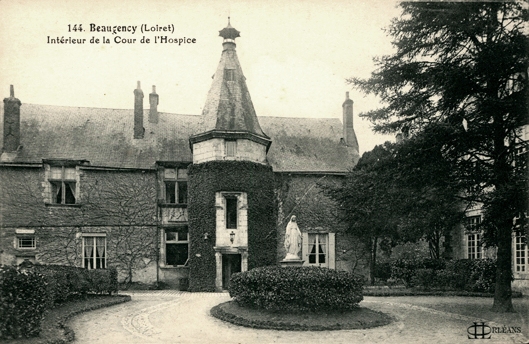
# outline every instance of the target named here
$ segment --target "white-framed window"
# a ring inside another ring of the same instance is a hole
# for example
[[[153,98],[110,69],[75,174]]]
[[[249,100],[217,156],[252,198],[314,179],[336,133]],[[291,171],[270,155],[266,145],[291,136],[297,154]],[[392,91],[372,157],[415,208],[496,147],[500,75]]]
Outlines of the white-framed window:
[[[17,236],[17,248],[20,249],[36,249],[36,239],[34,235],[24,235],[22,236]]]
[[[25,250],[32,250],[36,249],[37,242],[36,241],[35,230],[31,229],[16,229],[15,232],[15,239],[14,246],[16,249]]]
[[[467,258],[470,259],[481,259],[482,257],[482,251],[481,234],[479,233],[473,233],[471,234],[467,234]]]
[[[325,267],[335,269],[335,233],[308,233],[302,232],[302,255],[305,265]]]
[[[170,204],[187,204],[187,169],[181,168],[164,168],[163,174],[164,186],[164,195],[165,203]]]
[[[482,259],[483,257],[482,235],[479,226],[481,222],[481,214],[476,216],[468,216],[466,219],[466,233],[467,255],[467,259]]]
[[[514,273],[526,273],[529,271],[528,264],[529,266],[528,257],[528,249],[527,245],[524,240],[522,233],[517,232],[514,237]]]
[[[216,223],[215,243],[217,247],[247,247],[248,243],[248,201],[246,192],[228,191],[215,192]]]
[[[51,191],[51,196],[50,203],[55,204],[76,204],[76,192],[77,172],[75,167],[55,166],[50,166],[50,171],[48,181],[50,183]]]
[[[167,228],[164,230],[165,244],[165,265],[170,266],[186,266],[189,258],[189,235],[187,226],[181,226],[183,227],[171,228]]]
[[[309,247],[308,252],[308,261],[309,265],[327,266],[328,262],[328,234],[317,234],[309,233],[308,238],[309,242],[308,243]]]
[[[82,239],[83,243],[82,247],[83,251],[83,267],[89,269],[105,269],[107,266],[107,253],[106,236],[103,234],[92,235],[86,234],[88,235],[83,235]]]
[[[225,156],[228,157],[236,157],[237,153],[237,140],[233,140],[227,139],[225,141]]]

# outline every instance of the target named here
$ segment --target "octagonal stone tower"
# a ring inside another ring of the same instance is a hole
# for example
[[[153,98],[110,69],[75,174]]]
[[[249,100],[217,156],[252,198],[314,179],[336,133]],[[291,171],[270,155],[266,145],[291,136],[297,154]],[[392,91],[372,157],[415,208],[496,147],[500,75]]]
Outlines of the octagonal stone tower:
[[[261,129],[236,52],[235,40],[240,34],[228,21],[228,26],[219,32],[223,40],[223,50],[203,111],[200,132],[189,139],[193,155],[193,163],[189,169],[189,187],[190,277],[190,291],[209,291],[227,289],[231,274],[260,266],[274,264],[277,250],[276,213],[274,206],[274,174],[267,161],[267,153],[272,141]]]

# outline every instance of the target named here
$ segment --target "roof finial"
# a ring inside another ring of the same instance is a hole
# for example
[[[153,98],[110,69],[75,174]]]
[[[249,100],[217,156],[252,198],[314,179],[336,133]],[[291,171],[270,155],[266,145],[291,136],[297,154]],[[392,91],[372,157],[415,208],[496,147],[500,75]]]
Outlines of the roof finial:
[[[14,86],[12,85],[10,85],[10,97],[13,98],[14,98]]]
[[[219,31],[219,36],[223,37],[225,41],[234,42],[235,38],[240,37],[240,32],[231,26],[231,18],[232,17],[228,16],[228,25],[223,29]]]

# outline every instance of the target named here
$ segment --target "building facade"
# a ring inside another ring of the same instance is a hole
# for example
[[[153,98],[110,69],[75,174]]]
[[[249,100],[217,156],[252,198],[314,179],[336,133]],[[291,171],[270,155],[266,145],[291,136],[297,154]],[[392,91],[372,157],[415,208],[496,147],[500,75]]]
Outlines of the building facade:
[[[15,97],[13,87],[3,105],[4,117],[0,129],[4,144],[0,161],[0,264],[18,264],[25,260],[43,263],[76,265],[91,269],[117,267],[121,281],[161,282],[177,288],[181,281],[188,281],[191,291],[210,291],[226,289],[231,273],[267,265],[275,265],[285,257],[283,245],[285,228],[291,216],[296,215],[303,234],[302,258],[305,264],[348,270],[367,267],[355,253],[356,243],[340,231],[332,202],[320,193],[319,182],[339,182],[358,159],[358,144],[353,125],[353,102],[348,96],[342,105],[343,119],[325,119],[257,116],[237,57],[235,40],[240,33],[229,25],[219,32],[223,39],[221,57],[201,116],[160,113],[157,109],[160,98],[154,86],[149,96],[149,109],[144,109],[144,95],[139,82],[134,92],[134,110],[64,107],[24,104]]]
[[[465,214],[465,223],[461,225],[453,237],[451,245],[454,252],[453,256],[457,259],[479,259],[496,258],[497,249],[494,247],[484,247],[482,239],[483,233],[479,226],[482,220],[483,214],[483,208],[481,204],[477,203],[468,209]],[[529,292],[529,250],[526,239],[526,230],[523,225],[520,225],[520,221],[526,223],[527,214],[516,214],[513,218],[512,247],[512,256],[511,260],[513,276],[512,289],[518,291],[525,293]],[[529,124],[519,128],[518,137],[515,142],[515,147],[513,161],[515,168],[523,173],[527,174],[527,169],[529,146]]]

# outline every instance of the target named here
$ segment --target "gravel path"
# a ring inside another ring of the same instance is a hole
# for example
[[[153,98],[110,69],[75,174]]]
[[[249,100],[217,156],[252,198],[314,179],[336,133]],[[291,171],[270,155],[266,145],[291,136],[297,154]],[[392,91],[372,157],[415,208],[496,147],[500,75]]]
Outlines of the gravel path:
[[[452,302],[461,305],[467,298],[450,298],[446,297],[434,298],[365,297],[362,306],[387,313],[396,318],[394,322],[386,326],[365,330],[298,332],[250,329],[223,322],[209,315],[209,309],[215,305],[230,300],[229,295],[225,293],[191,293],[168,291],[160,292],[140,292],[132,293],[132,301],[124,304],[94,311],[76,317],[69,324],[76,333],[76,343],[263,343],[304,343],[457,343],[475,343],[468,338],[467,328],[481,318],[457,314],[424,306],[434,300],[444,303]],[[529,343],[522,334],[503,334],[493,333],[487,343]],[[487,321],[486,325],[499,327],[503,325],[512,326],[522,326],[522,324],[503,324]],[[467,302],[476,302],[475,298]]]

